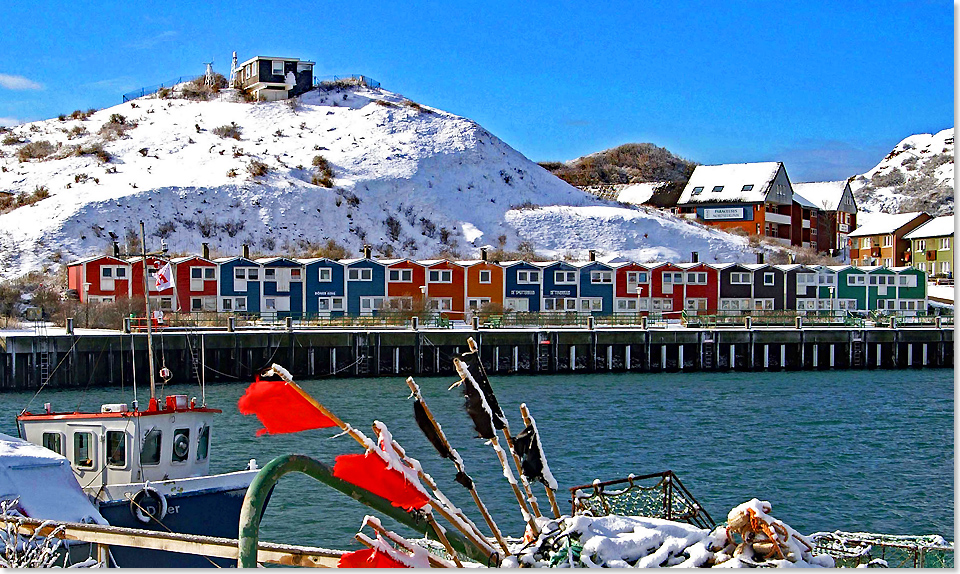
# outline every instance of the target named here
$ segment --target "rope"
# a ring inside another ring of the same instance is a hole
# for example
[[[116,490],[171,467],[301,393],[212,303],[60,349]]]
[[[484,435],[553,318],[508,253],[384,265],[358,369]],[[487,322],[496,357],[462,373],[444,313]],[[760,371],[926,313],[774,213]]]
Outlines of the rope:
[[[76,339],[68,352],[63,357],[52,372],[48,376],[46,380],[42,382],[42,383],[35,394],[28,402],[26,406],[21,413],[27,411],[32,403],[49,382],[60,367],[74,349],[82,336],[77,336]]]

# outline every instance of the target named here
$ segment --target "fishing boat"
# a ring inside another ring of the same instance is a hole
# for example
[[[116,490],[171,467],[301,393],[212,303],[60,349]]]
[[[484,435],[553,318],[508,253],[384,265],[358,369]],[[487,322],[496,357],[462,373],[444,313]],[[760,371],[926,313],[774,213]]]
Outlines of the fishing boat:
[[[236,472],[210,475],[210,465],[214,416],[222,411],[207,406],[204,392],[200,402],[181,393],[162,397],[157,395],[153,342],[153,320],[147,320],[146,327],[150,382],[150,396],[145,410],[139,407],[135,389],[132,403],[103,404],[96,412],[57,412],[46,402],[43,412],[35,413],[25,410],[16,418],[21,438],[67,457],[80,485],[111,525],[160,531],[231,538],[236,537],[242,501],[247,488],[257,473],[255,460]],[[233,566],[233,561],[179,553],[117,546],[111,550],[115,564],[121,567],[194,567]],[[146,317],[151,317],[147,285],[147,249],[141,221]],[[160,374],[166,381],[171,375],[164,368]]]

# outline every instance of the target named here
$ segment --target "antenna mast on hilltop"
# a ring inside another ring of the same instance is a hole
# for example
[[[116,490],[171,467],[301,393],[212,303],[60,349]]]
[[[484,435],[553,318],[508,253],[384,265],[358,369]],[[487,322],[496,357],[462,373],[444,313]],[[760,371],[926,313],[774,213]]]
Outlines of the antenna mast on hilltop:
[[[204,83],[207,86],[214,86],[215,82],[213,68],[212,69],[213,61],[204,64],[206,67]]]
[[[230,69],[229,86],[232,88],[236,87],[236,71],[238,62],[237,61],[237,55],[236,51],[233,51],[232,60],[231,71]]]

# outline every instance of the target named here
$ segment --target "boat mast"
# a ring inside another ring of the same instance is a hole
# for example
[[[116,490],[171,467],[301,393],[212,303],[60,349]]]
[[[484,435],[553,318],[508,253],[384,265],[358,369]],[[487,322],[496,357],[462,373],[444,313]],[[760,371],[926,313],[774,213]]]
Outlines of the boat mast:
[[[155,370],[152,335],[152,320],[149,301],[148,284],[147,259],[147,253],[145,239],[144,223],[141,219],[140,225],[142,249],[143,283],[143,291],[145,302],[147,333],[147,339],[149,370],[150,393],[151,403],[156,397]]]

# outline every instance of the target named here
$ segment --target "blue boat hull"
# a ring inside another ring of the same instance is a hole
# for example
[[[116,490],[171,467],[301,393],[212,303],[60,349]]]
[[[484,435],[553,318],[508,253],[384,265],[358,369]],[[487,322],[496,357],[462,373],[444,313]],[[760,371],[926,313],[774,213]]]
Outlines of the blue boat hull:
[[[135,516],[127,500],[100,502],[99,510],[103,517],[114,526],[237,539],[240,512],[246,488],[231,489],[206,490],[167,495],[167,514],[161,519],[162,525],[153,520],[145,524]],[[111,551],[117,566],[125,568],[177,568],[236,567],[236,560],[164,551],[112,546]]]

